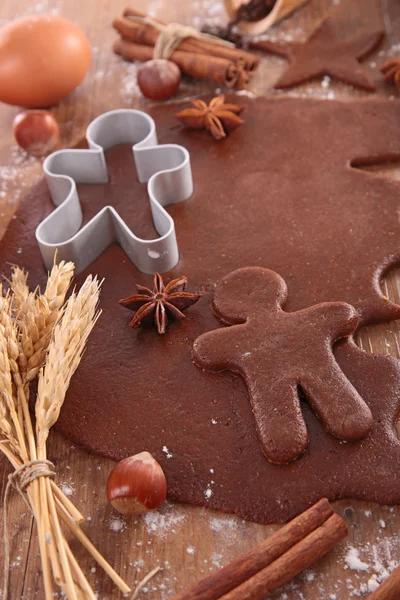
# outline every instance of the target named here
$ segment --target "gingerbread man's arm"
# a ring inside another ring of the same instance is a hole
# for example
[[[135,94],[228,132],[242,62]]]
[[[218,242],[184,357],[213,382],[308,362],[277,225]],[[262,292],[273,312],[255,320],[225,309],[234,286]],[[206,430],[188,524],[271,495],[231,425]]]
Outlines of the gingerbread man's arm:
[[[212,371],[219,371],[228,369],[235,370],[239,370],[239,365],[236,359],[238,354],[237,349],[240,341],[241,333],[241,325],[237,325],[207,332],[198,337],[193,344],[193,355],[195,363],[200,367]]]
[[[342,302],[327,302],[305,309],[307,313],[309,322],[318,329],[325,338],[333,342],[339,339],[350,335],[356,331],[359,321],[357,311],[349,304]]]

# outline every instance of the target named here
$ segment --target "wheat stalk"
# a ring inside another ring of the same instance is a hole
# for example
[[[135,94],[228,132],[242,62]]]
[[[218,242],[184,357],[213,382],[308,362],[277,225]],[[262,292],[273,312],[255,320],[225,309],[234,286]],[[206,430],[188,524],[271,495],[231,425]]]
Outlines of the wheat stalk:
[[[100,287],[97,280],[89,276],[82,287],[78,294],[73,293],[67,303],[62,319],[55,325],[52,339],[49,346],[45,367],[40,371],[39,378],[37,399],[35,408],[38,451],[38,459],[46,460],[46,443],[50,429],[57,420],[72,376],[78,366],[87,340],[97,318],[96,309],[98,302]],[[68,597],[74,600],[77,596],[73,578],[73,570],[76,574],[76,565],[74,560],[68,559],[69,553],[66,549],[66,544],[62,534],[58,518],[56,504],[51,489],[50,480],[41,478],[40,483],[43,493],[47,493],[46,502],[50,513],[54,536],[59,552],[62,569],[66,582],[65,591]],[[50,523],[45,523],[49,529]]]
[[[44,362],[48,346],[50,342],[54,326],[57,321],[74,273],[74,266],[72,262],[61,261],[59,265],[55,263],[49,275],[44,294],[38,296],[36,292],[30,292],[27,283],[27,274],[17,266],[13,268],[11,283],[14,299],[14,304],[21,331],[21,343],[22,351],[19,358],[19,364],[27,382],[32,381],[37,375]]]
[[[13,269],[10,285],[11,291],[4,294],[0,284],[0,449],[8,458],[15,469],[22,467],[32,469],[40,464],[42,469],[47,463],[46,442],[51,428],[57,420],[72,376],[79,364],[90,333],[100,314],[97,308],[100,288],[97,278],[88,277],[77,294],[75,290],[66,303],[65,298],[73,275],[74,264],[62,262],[52,268],[43,295],[37,290],[30,292],[27,282],[27,273],[17,267]],[[69,600],[94,599],[94,594],[71,550],[61,529],[60,522],[64,522],[69,529],[93,556],[124,594],[131,590],[100,554],[82,531],[77,523],[84,519],[47,474],[29,481],[25,494],[37,522],[46,600],[53,598],[52,572],[54,579]],[[36,436],[33,427],[28,404],[29,382],[39,374],[39,379],[36,403]]]
[[[19,455],[18,446],[18,442],[15,436],[12,424],[9,420],[8,415],[7,407],[5,403],[2,394],[0,397],[0,430],[1,434],[0,441],[1,444],[7,444],[12,452],[17,456]]]
[[[3,299],[3,309],[1,313],[0,336],[0,388],[3,401],[3,408],[8,416],[8,422],[11,427],[13,437],[18,443],[18,452],[21,459],[25,461],[28,460],[28,456],[25,438],[22,412],[15,397],[13,386],[13,372],[18,378],[19,372],[15,359],[18,355],[17,333],[16,328],[10,314],[10,300],[8,296]]]
[[[97,308],[100,286],[98,280],[89,276],[84,283],[77,295],[74,291],[68,301],[62,319],[55,325],[52,341],[50,342],[46,364],[39,374],[38,393],[36,405],[36,421],[38,445],[42,446],[47,440],[49,430],[57,420],[72,376],[79,364],[88,337],[99,315]]]

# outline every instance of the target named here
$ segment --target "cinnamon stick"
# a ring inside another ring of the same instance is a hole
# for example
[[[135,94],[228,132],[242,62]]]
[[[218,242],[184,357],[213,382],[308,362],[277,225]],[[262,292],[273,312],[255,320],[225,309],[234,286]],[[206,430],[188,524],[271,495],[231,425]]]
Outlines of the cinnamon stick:
[[[140,10],[129,7],[126,7],[123,12],[123,16],[126,17],[133,17],[146,18],[148,15]],[[151,18],[156,22],[161,24],[165,24],[165,21],[155,17]]]
[[[343,519],[335,513],[324,523],[275,561],[242,584],[219,599],[222,600],[262,600],[265,595],[280,587],[319,559],[347,536],[347,527]]]
[[[244,89],[249,79],[249,73],[240,66],[233,63],[225,59],[175,50],[169,59],[178,65],[182,72],[191,77],[212,79],[217,83],[225,86],[229,88]],[[152,47],[144,45],[136,44],[125,39],[119,39],[114,42],[113,49],[115,53],[130,61],[139,61],[144,62],[152,59],[153,53]]]
[[[260,61],[259,57],[251,53],[232,47],[220,44],[214,44],[208,41],[204,38],[198,38],[190,37],[183,40],[178,49],[182,51],[203,54],[226,59],[236,63],[241,62],[245,69],[252,71],[256,68]],[[143,19],[147,16],[143,13],[132,8],[126,8],[123,13],[123,17],[114,19],[113,26],[120,34],[123,37],[137,43],[154,46],[160,33],[155,27],[150,24],[142,22],[135,22],[131,17]],[[158,19],[152,19],[162,25],[166,24]]]
[[[366,600],[398,600],[400,597],[400,565],[384,580],[374,592],[367,596]]]
[[[271,564],[297,545],[310,534],[315,531],[334,514],[330,505],[326,499],[322,499],[258,545],[234,560],[227,566],[199,582],[188,590],[177,596],[174,600],[217,600]]]

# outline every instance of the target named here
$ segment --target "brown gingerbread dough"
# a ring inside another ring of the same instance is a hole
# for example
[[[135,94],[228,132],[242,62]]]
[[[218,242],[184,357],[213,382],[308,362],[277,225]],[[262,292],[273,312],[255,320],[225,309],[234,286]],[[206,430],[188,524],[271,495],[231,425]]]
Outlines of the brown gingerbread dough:
[[[194,359],[199,366],[212,371],[230,370],[241,374],[246,381],[262,450],[271,463],[284,464],[297,459],[308,447],[308,433],[300,406],[299,392],[303,392],[311,406],[320,417],[325,427],[331,434],[344,441],[353,441],[366,437],[373,423],[371,411],[337,365],[333,352],[333,345],[337,340],[351,335],[357,328],[358,318],[354,307],[342,302],[327,302],[290,313],[282,309],[287,299],[287,288],[283,279],[275,272],[259,267],[245,267],[227,275],[217,285],[212,303],[213,311],[220,320],[233,326],[204,333],[194,342]]]
[[[282,56],[289,60],[290,66],[274,85],[276,89],[292,87],[309,80],[326,75],[343,82],[368,91],[374,91],[376,87],[358,61],[369,55],[378,45],[382,40],[384,33],[380,31],[365,33],[347,40],[340,40],[337,35],[334,20],[327,19],[320,25],[304,43],[290,42],[272,42],[265,40],[250,42],[250,48],[261,50]]]
[[[343,301],[355,306],[362,324],[400,318],[400,308],[384,299],[379,286],[380,276],[394,264],[400,264],[399,183],[352,167],[352,161],[363,162],[400,158],[400,102],[375,100],[345,102],[282,98],[246,100],[248,107],[244,113],[246,123],[221,142],[214,141],[206,131],[190,131],[172,118],[180,107],[168,105],[153,109],[160,143],[182,143],[190,152],[196,188],[191,200],[167,208],[175,221],[181,258],[175,270],[163,275],[166,282],[183,274],[189,278],[191,292],[201,292],[204,296],[186,312],[186,319],[170,324],[165,335],[160,336],[154,327],[130,329],[131,313],[118,304],[119,299],[129,296],[137,283],[151,288],[152,276],[138,272],[118,246],[112,246],[87,270],[106,278],[101,299],[103,314],[91,337],[86,354],[73,379],[59,422],[59,429],[94,452],[118,459],[148,449],[162,465],[167,477],[170,498],[228,511],[259,522],[285,521],[321,497],[356,497],[384,503],[400,502],[400,444],[393,429],[400,405],[400,371],[397,359],[367,354],[352,343],[339,346],[334,353],[341,369],[369,407],[374,417],[373,429],[364,440],[345,443],[329,434],[305,401],[301,404],[310,442],[301,458],[284,467],[271,464],[261,451],[246,386],[241,376],[230,372],[214,374],[202,371],[193,363],[192,346],[198,336],[221,325],[210,309],[214,286],[222,277],[240,267],[259,266],[279,272],[288,286],[287,312],[296,311],[322,302]],[[145,185],[138,184],[133,167],[131,147],[117,147],[107,152],[110,181],[107,185],[78,185],[86,220],[111,203],[138,236],[154,235]],[[34,236],[35,226],[54,208],[43,180],[22,204],[0,245],[2,272],[9,274],[8,262],[24,265],[30,272],[31,285],[45,282],[45,272]]]

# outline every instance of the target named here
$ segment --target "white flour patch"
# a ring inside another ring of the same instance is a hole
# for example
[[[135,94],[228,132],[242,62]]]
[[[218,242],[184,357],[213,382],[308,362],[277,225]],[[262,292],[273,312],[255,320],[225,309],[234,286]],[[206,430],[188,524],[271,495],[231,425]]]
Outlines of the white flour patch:
[[[59,487],[64,494],[65,496],[70,497],[74,495],[75,489],[70,483],[61,483]]]
[[[123,102],[128,102],[134,97],[140,97],[141,93],[137,83],[137,64],[135,63],[124,62],[125,74],[122,79],[120,91]]]
[[[218,553],[215,553],[211,554],[211,560],[212,564],[215,568],[220,569],[223,567],[222,556],[223,555]]]
[[[159,509],[142,515],[141,517],[146,527],[148,533],[158,535],[162,537],[168,534],[169,532],[176,533],[177,529],[184,519],[184,513],[178,508],[171,504],[166,503]]]
[[[115,533],[120,533],[124,531],[126,527],[126,523],[124,519],[121,517],[111,517],[109,520],[109,530]]]
[[[171,452],[169,451],[168,447],[164,445],[162,449],[162,452],[165,453],[167,459],[171,459],[173,456]]]
[[[369,569],[370,565],[364,562],[360,559],[360,555],[359,550],[354,547],[350,547],[345,557],[345,561],[349,569],[360,571],[365,571]]]
[[[211,498],[213,494],[213,490],[212,489],[208,487],[204,492],[204,495],[206,499],[210,499]]]
[[[221,533],[229,531],[229,532],[238,530],[238,522],[234,518],[218,517],[212,517],[210,521],[210,526],[211,530],[215,533]]]

